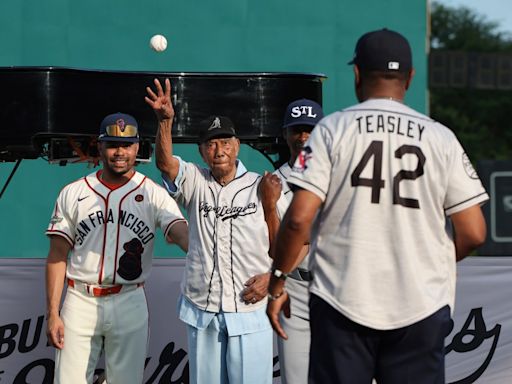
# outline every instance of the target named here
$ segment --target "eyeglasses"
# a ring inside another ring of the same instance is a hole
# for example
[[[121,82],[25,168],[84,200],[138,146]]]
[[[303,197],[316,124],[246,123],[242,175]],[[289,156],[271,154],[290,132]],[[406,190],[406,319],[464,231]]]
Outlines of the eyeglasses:
[[[124,125],[122,128],[120,125],[116,124],[114,125],[110,125],[106,126],[106,133],[108,136],[119,137],[137,137],[138,135],[138,130],[136,126],[132,125]]]

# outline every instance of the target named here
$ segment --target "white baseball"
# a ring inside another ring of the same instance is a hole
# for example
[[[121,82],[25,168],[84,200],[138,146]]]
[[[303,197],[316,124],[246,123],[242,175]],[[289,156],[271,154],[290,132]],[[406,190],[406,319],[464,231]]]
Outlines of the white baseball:
[[[157,34],[153,36],[150,40],[150,47],[157,52],[161,52],[165,50],[167,47],[167,39],[162,35]]]

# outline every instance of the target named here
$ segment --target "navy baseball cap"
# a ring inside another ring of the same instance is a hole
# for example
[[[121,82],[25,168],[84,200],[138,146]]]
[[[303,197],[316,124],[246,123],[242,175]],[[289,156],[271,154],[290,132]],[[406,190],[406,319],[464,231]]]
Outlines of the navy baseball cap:
[[[322,108],[319,104],[311,100],[307,99],[301,99],[291,102],[287,107],[286,112],[284,118],[283,124],[283,128],[285,128],[297,125],[302,125],[315,126],[324,116]]]
[[[109,114],[104,118],[100,125],[100,133],[98,137],[98,141],[104,141],[127,142],[135,143],[139,142],[138,125],[134,117],[130,115],[122,113]]]
[[[228,137],[237,137],[234,125],[230,118],[223,116],[211,116],[201,122],[199,128],[199,142],[202,143],[215,138]]]
[[[355,64],[362,70],[392,71],[401,72],[409,72],[412,68],[412,55],[411,48],[408,41],[404,36],[397,32],[385,28],[380,30],[369,32],[361,36],[357,42],[353,59],[347,64]]]

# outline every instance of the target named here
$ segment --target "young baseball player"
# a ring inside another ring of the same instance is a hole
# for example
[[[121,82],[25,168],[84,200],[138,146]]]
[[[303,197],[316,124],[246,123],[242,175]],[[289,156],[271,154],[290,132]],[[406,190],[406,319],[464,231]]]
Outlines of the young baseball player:
[[[199,150],[207,169],[172,156],[172,141],[171,130],[174,112],[170,97],[170,81],[166,78],[164,91],[159,81],[155,79],[156,92],[148,87],[146,101],[155,111],[159,125],[156,142],[156,158],[167,188],[187,210],[190,226],[190,243],[178,311],[179,318],[187,324],[190,383],[226,384],[263,384],[272,382],[273,353],[272,348],[272,330],[265,313],[270,260],[269,255],[269,234],[258,192],[258,185],[262,176],[247,171],[241,161],[237,159],[240,143],[231,119],[221,116],[213,116],[200,125]],[[261,284],[261,290],[248,289],[255,284]]]
[[[457,138],[448,128],[405,105],[404,98],[413,76],[412,55],[408,41],[397,32],[384,29],[365,34],[357,42],[353,62],[356,95],[361,103],[323,118],[315,128],[297,160],[288,181],[296,190],[277,237],[269,294],[272,299],[267,310],[273,326],[280,336],[284,335],[278,316],[284,301],[283,287],[287,276],[297,261],[299,252],[309,235],[313,219],[318,212],[312,231],[311,265],[314,278],[310,288],[311,349],[309,371],[309,383],[371,383],[374,376],[379,384],[411,383],[444,384],[444,339],[449,329],[450,316],[454,303],[456,262],[485,240],[486,228],[480,206],[488,196]],[[446,215],[450,218],[454,231],[453,239],[446,227]]]
[[[186,251],[188,247],[187,225],[176,203],[163,188],[135,170],[139,136],[137,122],[132,116],[120,113],[109,115],[101,122],[98,140],[98,151],[103,165],[102,169],[67,185],[59,194],[46,234],[50,237],[50,248],[47,263],[47,332],[50,343],[57,348],[55,366],[55,383],[69,384],[92,383],[96,365],[102,351],[105,355],[106,373],[109,383],[142,384],[148,337],[148,311],[143,285],[151,268],[156,229],[160,226],[168,242],[175,242]],[[67,292],[61,309],[59,309],[65,280],[67,284]]]
[[[302,256],[306,255],[298,267],[294,269],[289,275],[286,294],[290,299],[286,304],[286,309],[280,319],[286,338],[277,338],[278,345],[281,380],[282,384],[306,384],[308,380],[309,352],[310,346],[309,304],[309,284],[313,277],[309,269],[309,241],[301,249]],[[284,115],[283,134],[290,152],[290,159],[273,173],[280,178],[285,199],[281,199],[282,204],[278,204],[279,194],[267,199],[267,194],[262,194],[263,205],[267,216],[275,213],[278,224],[275,228],[277,232],[279,223],[284,216],[293,195],[287,183],[293,165],[315,125],[322,119],[324,115],[321,106],[312,100],[300,99],[289,104]]]

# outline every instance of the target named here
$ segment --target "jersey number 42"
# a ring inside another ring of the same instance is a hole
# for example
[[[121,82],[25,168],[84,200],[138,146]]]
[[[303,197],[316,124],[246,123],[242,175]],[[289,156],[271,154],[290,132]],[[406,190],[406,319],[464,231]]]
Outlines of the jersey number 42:
[[[361,186],[370,187],[372,191],[371,198],[371,203],[375,204],[379,204],[380,200],[380,192],[385,186],[385,180],[382,179],[382,167],[383,145],[383,141],[372,141],[364,153],[361,159],[351,175],[351,186],[356,187]],[[418,160],[416,169],[412,171],[408,170],[400,170],[393,178],[393,204],[403,205],[404,207],[420,209],[419,200],[412,198],[405,198],[400,195],[400,182],[403,180],[414,180],[423,175],[424,171],[425,157],[420,147],[409,145],[401,145],[394,153],[395,159],[400,159],[405,155],[415,155]],[[373,171],[372,178],[362,178],[361,174],[373,156]]]

